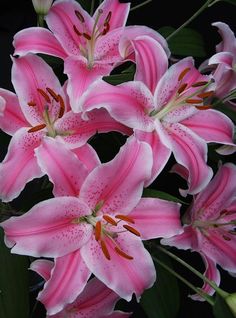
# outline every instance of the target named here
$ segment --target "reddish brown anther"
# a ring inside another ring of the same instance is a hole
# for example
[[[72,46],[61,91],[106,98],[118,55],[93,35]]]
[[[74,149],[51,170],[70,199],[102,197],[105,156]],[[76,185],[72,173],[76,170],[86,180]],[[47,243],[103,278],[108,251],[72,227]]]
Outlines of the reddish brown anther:
[[[133,257],[127,254],[116,246],[115,247],[114,249],[116,253],[125,258],[129,260],[132,260],[133,258]]]
[[[111,259],[109,252],[106,245],[104,241],[101,241],[101,248],[103,253],[105,257],[109,260]]]
[[[84,23],[85,21],[85,20],[82,14],[77,10],[75,10],[75,14],[81,23]]]
[[[206,98],[211,97],[214,93],[214,91],[207,91],[209,92],[204,92],[197,95],[197,97],[202,98]]]
[[[90,40],[91,40],[91,36],[89,34],[85,33],[82,34],[85,39]]]
[[[178,81],[181,81],[184,77],[190,70],[190,68],[188,67],[184,69],[180,74],[178,78]]]
[[[202,100],[200,99],[186,99],[186,101],[185,99],[186,103],[193,104],[198,104],[202,103]]]
[[[60,108],[58,118],[61,118],[63,115],[65,111],[65,104],[63,98],[62,99],[61,95],[57,95],[59,103],[60,103]]]
[[[101,232],[102,228],[101,221],[98,221],[95,226],[95,238],[97,242],[101,237]]]
[[[28,131],[29,133],[36,132],[45,128],[46,126],[46,124],[40,124],[36,126],[29,129]]]
[[[141,236],[141,234],[134,228],[128,225],[123,225],[124,228],[133,234],[137,236]]]
[[[45,91],[39,88],[37,90],[42,97],[44,97],[44,98],[47,103],[51,103],[50,97],[48,95]]]
[[[117,226],[117,222],[111,217],[108,215],[103,215],[103,218],[104,220],[112,225]]]
[[[75,33],[79,36],[83,35],[82,34],[77,28],[74,24],[73,26],[73,29]]]
[[[179,93],[177,94],[180,94],[185,90],[188,85],[187,83],[183,83],[179,88],[177,92]]]
[[[58,94],[54,93],[56,92],[51,89],[52,88],[47,87],[46,89],[47,91],[56,102],[59,102]]]
[[[28,105],[28,106],[32,107],[36,106],[36,103],[33,101],[31,101],[27,103]]]
[[[205,81],[201,81],[197,82],[191,85],[193,87],[200,87],[205,85],[209,82]]]
[[[130,217],[125,215],[119,214],[114,217],[117,218],[121,220],[126,221],[126,222],[134,224],[136,222]]]
[[[210,105],[208,105],[196,106],[198,105],[194,106],[199,110],[206,110],[212,108],[212,106]]]

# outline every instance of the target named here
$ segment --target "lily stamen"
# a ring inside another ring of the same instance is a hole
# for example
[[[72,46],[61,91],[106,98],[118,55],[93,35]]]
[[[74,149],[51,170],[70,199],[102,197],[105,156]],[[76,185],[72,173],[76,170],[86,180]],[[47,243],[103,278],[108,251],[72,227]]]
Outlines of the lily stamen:
[[[44,97],[44,98],[47,103],[51,103],[50,97],[49,97],[45,91],[39,88],[37,88],[37,90],[42,97]]]
[[[126,222],[134,224],[136,222],[129,216],[123,215],[121,214],[117,214],[119,215],[115,215],[115,218],[122,220],[122,221],[126,221]]]
[[[122,226],[128,231],[135,235],[140,237],[142,235],[138,232],[140,231],[138,231],[134,228],[130,226],[125,224],[125,225]]]
[[[28,133],[36,132],[45,128],[46,126],[46,124],[40,124],[38,125],[33,127],[28,130]]]

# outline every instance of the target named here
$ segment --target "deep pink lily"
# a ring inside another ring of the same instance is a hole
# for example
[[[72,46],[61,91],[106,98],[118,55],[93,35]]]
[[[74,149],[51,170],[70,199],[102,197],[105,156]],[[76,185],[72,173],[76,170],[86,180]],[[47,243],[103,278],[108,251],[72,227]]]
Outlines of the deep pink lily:
[[[216,88],[215,93],[217,97],[221,98],[225,98],[229,95],[232,90],[236,89],[236,72],[235,68],[236,62],[236,40],[235,36],[233,32],[227,24],[222,22],[216,22],[212,24],[212,25],[218,28],[218,31],[222,38],[222,42],[219,43],[216,47],[216,51],[217,53],[212,56],[209,60],[208,64],[215,68],[212,73],[212,75],[216,83]],[[230,104],[235,106],[235,104],[229,101]]]
[[[217,263],[224,269],[235,273],[236,263],[236,238],[235,234],[236,216],[236,166],[231,163],[226,163],[220,167],[217,173],[204,190],[195,197],[190,207],[187,211],[183,218],[184,230],[182,234],[174,236],[170,238],[161,240],[162,244],[174,246],[181,249],[190,249],[200,253],[203,258],[207,269],[205,275],[218,284],[220,283],[220,276],[216,266]],[[208,293],[213,294],[214,290],[206,283],[202,289]],[[194,295],[195,299],[200,298]]]
[[[86,178],[82,186],[78,197],[67,196],[54,198],[40,203],[35,206],[28,212],[22,216],[13,218],[1,223],[6,235],[5,241],[7,246],[11,248],[13,253],[32,255],[36,257],[52,257],[57,258],[65,256],[73,258],[72,253],[77,253],[76,257],[84,262],[88,270],[84,271],[84,266],[80,267],[82,271],[73,271],[73,280],[81,282],[80,286],[85,286],[87,281],[87,275],[89,271],[121,297],[129,301],[134,293],[138,299],[144,290],[152,285],[156,278],[155,270],[151,256],[143,246],[142,240],[160,237],[169,237],[182,231],[179,216],[179,204],[156,199],[141,198],[144,183],[150,176],[152,164],[152,153],[149,145],[130,137],[114,159],[93,169]],[[64,304],[64,299],[54,297],[55,303],[47,303],[48,310],[55,311]],[[71,271],[64,270],[64,275],[60,272],[59,276],[67,282],[70,278]],[[53,295],[54,284],[48,284],[48,289],[43,292]],[[57,279],[52,275],[51,280]]]
[[[53,157],[55,168],[57,167],[58,173],[63,174],[63,169],[67,169],[66,167],[67,161],[66,156],[70,157],[71,153],[70,149],[74,149],[84,146],[80,150],[76,151],[71,158],[68,158],[69,161],[74,161],[75,171],[81,171],[81,178],[77,179],[82,181],[84,176],[91,170],[90,163],[86,163],[90,157],[95,158],[94,150],[90,146],[86,145],[86,141],[98,131],[105,132],[118,128],[118,132],[124,129],[123,133],[128,134],[127,128],[117,123],[109,116],[107,112],[91,112],[87,119],[83,120],[80,114],[75,114],[70,110],[70,106],[67,101],[68,99],[57,78],[50,67],[39,57],[31,54],[30,54],[20,58],[13,58],[12,79],[16,94],[4,89],[0,89],[1,102],[5,104],[4,116],[0,116],[0,128],[7,133],[13,136],[9,145],[8,152],[4,160],[0,165],[0,178],[5,181],[0,183],[0,198],[4,201],[10,201],[19,195],[26,183],[35,178],[40,177],[44,174],[40,168],[34,151],[38,148],[41,143],[55,143],[50,150]],[[64,162],[58,159],[59,152],[63,152]],[[59,191],[56,195],[62,195],[63,191]],[[76,157],[81,157],[83,164]],[[42,162],[43,158],[37,158]],[[56,148],[59,142],[60,147]],[[85,168],[88,164],[90,168]],[[78,178],[78,174],[74,177]]]
[[[105,285],[96,278],[92,278],[86,285],[83,291],[72,304],[66,305],[64,309],[60,312],[54,315],[47,315],[47,318],[83,318],[81,317],[91,318],[95,317],[100,318],[110,317],[111,318],[121,318],[128,317],[132,314],[119,311],[114,311],[115,304],[121,298]],[[31,264],[30,268],[36,272],[45,279],[46,283],[50,279],[51,273],[56,270],[53,261],[43,260],[36,260]],[[55,294],[58,288],[62,291],[62,289],[69,294],[71,289],[68,289],[68,286],[62,286],[65,288],[60,288],[60,281],[56,281],[59,285],[55,285]],[[69,283],[73,282],[78,285],[72,277]],[[38,300],[41,300],[39,293]],[[66,260],[67,256],[62,259]]]
[[[197,193],[206,186],[212,175],[212,169],[206,164],[207,156],[207,142],[214,142],[233,145],[233,123],[229,118],[220,112],[210,109],[206,102],[207,98],[212,95],[212,84],[209,77],[201,74],[194,66],[192,58],[186,58],[173,65],[168,70],[167,55],[160,44],[145,36],[141,36],[134,39],[130,42],[138,56],[137,68],[134,82],[128,82],[115,86],[110,85],[101,80],[95,82],[82,97],[77,107],[77,111],[90,111],[96,108],[106,108],[111,116],[118,121],[133,129],[137,138],[150,144],[153,150],[153,166],[152,177],[146,184],[151,183],[163,169],[173,151],[176,161],[188,170],[188,183],[189,189],[185,191],[181,190],[182,195]],[[94,90],[98,93],[93,94]]]
[[[92,82],[101,77],[110,73],[112,69],[127,59],[132,59],[132,51],[127,43],[126,39],[130,39],[142,34],[150,36],[163,45],[168,53],[167,44],[163,37],[157,32],[147,27],[141,26],[130,26],[125,28],[130,6],[130,3],[120,3],[119,0],[107,0],[103,1],[91,17],[80,5],[76,0],[59,0],[54,3],[45,19],[50,30],[42,28],[28,28],[17,33],[14,38],[15,54],[21,55],[29,52],[36,53],[43,53],[59,57],[64,60],[64,71],[68,76],[69,80],[67,90],[71,100],[72,109],[76,106],[80,97],[86,89]],[[123,36],[123,41],[120,48],[120,41]]]

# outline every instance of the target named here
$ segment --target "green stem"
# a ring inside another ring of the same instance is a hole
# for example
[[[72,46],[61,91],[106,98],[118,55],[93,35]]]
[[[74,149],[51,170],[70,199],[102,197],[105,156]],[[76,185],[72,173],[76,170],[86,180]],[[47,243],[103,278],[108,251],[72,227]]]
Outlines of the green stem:
[[[135,10],[147,4],[153,0],[147,0],[145,1],[140,4],[135,6],[130,9],[130,12]]]
[[[168,41],[187,25],[191,22],[203,11],[211,4],[209,3],[213,0],[207,0],[203,6],[198,9],[200,10],[198,10],[184,23],[178,28],[169,35],[166,39]]]
[[[175,277],[181,281],[191,289],[198,294],[203,298],[211,305],[213,306],[214,305],[214,301],[209,298],[206,294],[199,289],[197,288],[192,284],[180,275],[177,273],[167,265],[165,264],[161,261],[156,258],[157,257],[152,256],[153,260],[168,271],[170,273],[175,276]]]
[[[214,281],[209,280],[209,279],[194,268],[190,265],[180,258],[178,257],[174,254],[168,251],[164,248],[160,246],[157,246],[158,249],[166,254],[177,261],[178,262],[187,268],[197,276],[203,280],[205,282],[211,286],[217,293],[223,297],[227,296],[226,295],[225,292],[216,285]]]
[[[91,17],[92,16],[94,12],[95,2],[95,0],[92,0],[91,2],[90,13]]]
[[[40,27],[44,27],[44,15],[42,14],[38,14],[37,17],[37,26]]]

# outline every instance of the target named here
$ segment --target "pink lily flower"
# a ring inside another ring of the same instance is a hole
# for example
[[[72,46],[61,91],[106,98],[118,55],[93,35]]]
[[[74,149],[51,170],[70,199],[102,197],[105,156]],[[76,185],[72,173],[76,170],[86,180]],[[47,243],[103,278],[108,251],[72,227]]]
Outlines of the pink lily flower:
[[[217,173],[202,192],[195,196],[193,201],[183,218],[184,226],[184,232],[180,234],[167,239],[162,239],[161,243],[167,245],[174,246],[180,249],[190,249],[193,251],[199,252],[203,259],[206,266],[206,270],[205,275],[210,279],[214,281],[219,285],[220,281],[220,275],[216,265],[218,264],[227,271],[236,273],[236,238],[235,234],[236,216],[236,166],[231,163],[226,163],[220,167]],[[215,291],[206,283],[202,290],[212,295]],[[194,299],[202,300],[198,296],[194,295]]]
[[[233,123],[229,118],[220,112],[210,109],[205,100],[212,95],[212,84],[209,77],[201,74],[194,66],[192,58],[188,57],[173,65],[168,69],[167,55],[160,44],[145,36],[134,38],[131,42],[138,57],[137,68],[134,82],[128,82],[115,86],[110,85],[101,80],[96,81],[85,93],[77,106],[77,111],[84,111],[85,115],[95,108],[105,108],[114,119],[133,129],[137,138],[150,144],[153,150],[153,163],[152,175],[146,185],[150,184],[162,170],[169,158],[172,152],[175,157],[176,161],[188,170],[188,191],[181,190],[182,195],[197,193],[206,186],[212,176],[212,169],[206,164],[207,156],[207,142],[214,142],[233,145]],[[94,90],[98,93],[93,94]]]
[[[55,312],[65,304],[65,300],[61,297],[54,293],[54,281],[60,278],[62,287],[71,280],[70,276],[73,272],[73,282],[79,281],[81,289],[86,285],[88,272],[93,274],[122,298],[130,302],[133,292],[139,300],[144,289],[151,287],[156,278],[155,268],[151,257],[141,241],[159,237],[169,237],[181,232],[182,228],[179,217],[179,204],[152,198],[141,198],[144,183],[150,176],[152,164],[152,155],[150,147],[147,143],[140,142],[133,137],[130,137],[114,159],[93,169],[85,179],[78,197],[67,196],[54,198],[37,204],[28,212],[22,216],[11,218],[1,224],[5,232],[5,243],[14,253],[31,255],[37,257],[70,257],[71,261],[66,263],[74,264],[72,268],[77,268],[73,259],[78,258],[80,265],[80,270],[66,270],[67,264],[62,272],[63,261],[56,265],[55,270],[39,299],[43,299],[43,295],[51,295],[44,298],[44,304],[49,312]],[[74,299],[79,295],[73,292]],[[69,297],[65,296],[67,303]]]
[[[62,174],[66,166],[62,167],[61,161],[57,160],[59,152],[64,152],[65,164],[68,163],[66,158],[72,156],[68,161],[74,161],[73,166],[77,168],[75,177],[82,181],[84,176],[92,169],[89,159],[91,156],[93,164],[97,165],[100,161],[96,158],[95,150],[86,144],[87,140],[98,131],[102,131],[106,132],[117,127],[119,132],[121,130],[126,134],[128,133],[127,128],[117,123],[109,116],[107,112],[99,112],[91,113],[89,118],[86,121],[82,119],[81,114],[74,114],[70,109],[64,90],[52,70],[40,57],[30,54],[20,58],[13,58],[12,79],[16,94],[4,89],[0,89],[1,102],[5,104],[4,116],[0,116],[0,128],[7,133],[13,136],[9,145],[8,152],[4,160],[0,165],[0,178],[5,181],[0,183],[0,198],[5,202],[10,201],[19,195],[26,183],[35,178],[41,177],[44,173],[39,166],[35,152],[41,143],[55,143],[54,147],[52,146],[50,151],[54,159],[54,166],[58,168],[58,173]],[[72,154],[70,149],[81,148]],[[75,158],[75,156],[80,157],[81,161]],[[63,195],[60,190],[58,194]],[[60,147],[56,148],[59,142]],[[38,159],[42,161],[43,157]]]
[[[215,81],[216,85],[215,95],[218,97],[223,99],[225,97],[233,90],[236,89],[236,72],[235,68],[236,62],[236,39],[234,34],[228,25],[224,23],[220,22],[216,22],[212,24],[212,25],[218,28],[218,31],[222,38],[222,42],[216,46],[216,51],[217,53],[210,58],[208,64],[214,67],[215,66],[215,70],[213,70],[212,75]],[[230,104],[235,106],[235,104],[229,101]]]
[[[72,108],[76,107],[80,97],[93,81],[110,73],[112,69],[127,59],[132,59],[132,52],[126,42],[125,39],[134,37],[141,34],[146,34],[162,44],[168,52],[167,44],[163,37],[157,32],[147,27],[141,26],[132,26],[125,28],[130,6],[130,3],[121,3],[117,0],[107,0],[103,1],[91,17],[80,5],[76,0],[59,0],[54,3],[46,17],[46,20],[49,30],[44,28],[28,28],[17,33],[14,38],[13,44],[15,48],[15,54],[21,55],[29,52],[36,53],[42,53],[56,56],[64,60],[64,71],[69,77],[67,92],[70,97]],[[122,46],[119,48],[121,37],[125,37]]]
[[[121,298],[105,285],[96,278],[92,278],[86,285],[82,293],[77,297],[73,303],[68,305],[60,312],[54,315],[47,315],[47,318],[65,318],[63,317],[72,318],[92,318],[96,316],[98,318],[103,318],[107,317],[114,318],[119,318],[130,317],[131,313],[127,313],[119,311],[114,311],[115,304]],[[50,278],[54,265],[53,261],[43,260],[36,260],[31,264],[30,269],[35,271],[45,279],[46,283]]]

